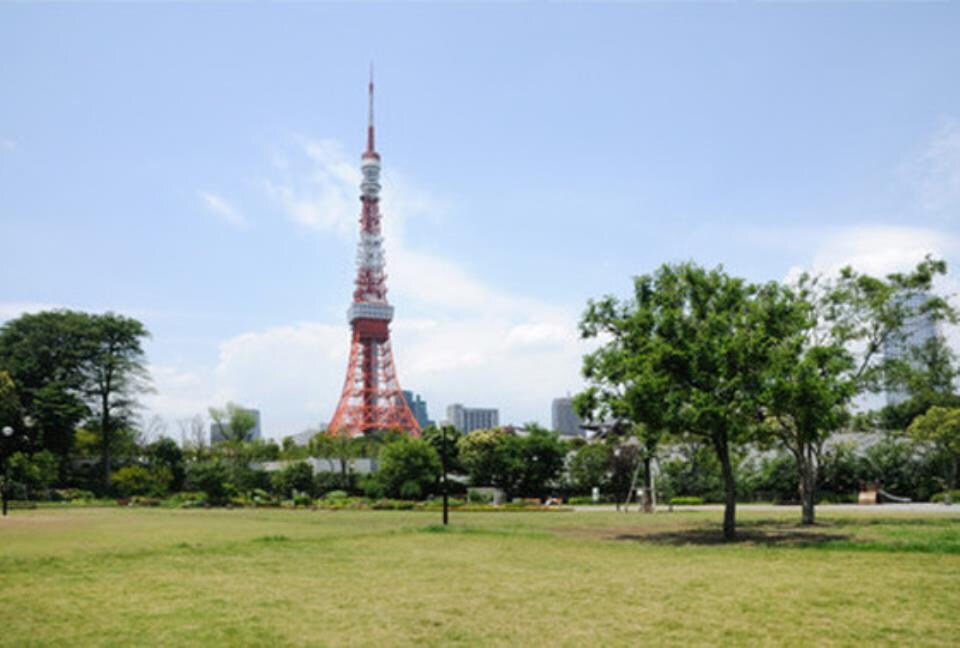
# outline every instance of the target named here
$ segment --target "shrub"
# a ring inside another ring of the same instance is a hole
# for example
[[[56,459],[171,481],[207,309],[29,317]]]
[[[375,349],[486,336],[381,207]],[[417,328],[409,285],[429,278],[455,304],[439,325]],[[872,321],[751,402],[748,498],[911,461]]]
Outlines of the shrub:
[[[380,469],[377,474],[377,480],[382,486],[385,493],[391,496],[406,499],[419,499],[430,491],[436,482],[441,470],[440,460],[434,447],[426,440],[404,437],[385,445],[380,454]]]
[[[484,504],[490,504],[493,500],[493,494],[475,489],[468,489],[467,494],[467,501],[471,503]]]
[[[930,501],[934,503],[945,503],[947,500],[947,495],[949,495],[951,503],[960,504],[960,490],[954,490],[952,491],[947,491],[938,493],[932,496]]]
[[[161,500],[154,497],[135,496],[129,499],[129,505],[133,506],[152,507],[160,506]]]
[[[354,474],[348,473],[345,478],[340,472],[323,471],[314,473],[312,491],[315,496],[322,497],[326,494],[333,491],[353,491],[356,487],[356,480]]]
[[[111,474],[111,483],[121,497],[142,496],[161,497],[165,495],[172,479],[170,471],[167,467],[159,467],[151,469],[136,465],[131,465],[118,469]]]
[[[96,497],[91,491],[77,488],[64,488],[62,489],[55,489],[52,494],[52,499],[55,501],[71,502],[81,500],[92,500]]]
[[[295,491],[292,500],[294,506],[303,506],[307,507],[313,505],[313,498],[307,493],[303,492]]]
[[[251,503],[255,506],[277,506],[279,503],[277,499],[270,493],[262,489],[254,489],[250,494],[249,498]]]
[[[290,496],[294,491],[306,493],[312,492],[314,484],[313,468],[307,462],[299,461],[288,465],[282,469],[272,474],[270,479],[275,493],[282,497]]]
[[[232,490],[236,493],[247,493],[258,489],[266,491],[272,489],[271,474],[264,470],[254,469],[247,466],[232,466],[228,471],[229,476],[228,481],[228,490]]]
[[[199,463],[191,465],[187,474],[186,484],[189,489],[203,492],[210,504],[221,504],[226,502],[233,489],[228,483],[229,474],[225,465],[217,461],[213,462]]]
[[[670,504],[675,505],[699,505],[704,504],[704,498],[697,496],[681,496],[671,498]]]
[[[571,505],[590,505],[595,503],[592,496],[573,496],[568,499],[567,503]],[[596,503],[609,503],[609,498],[602,495]]]
[[[365,497],[376,500],[381,499],[385,496],[386,492],[383,485],[379,480],[377,475],[370,475],[360,481],[360,487],[361,491]]]
[[[206,505],[206,495],[201,492],[179,492],[169,497],[163,502],[163,506],[175,508],[178,507],[187,508],[200,507]]]
[[[328,501],[340,501],[345,500],[349,497],[347,492],[340,490],[329,491],[325,496],[324,499]]]

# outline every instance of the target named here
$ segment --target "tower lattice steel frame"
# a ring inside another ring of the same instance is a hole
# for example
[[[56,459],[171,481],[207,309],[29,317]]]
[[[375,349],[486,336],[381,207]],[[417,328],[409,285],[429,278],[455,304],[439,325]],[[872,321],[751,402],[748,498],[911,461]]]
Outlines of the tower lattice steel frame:
[[[357,250],[357,273],[353,301],[347,313],[352,332],[352,342],[344,385],[338,406],[328,427],[328,433],[357,436],[380,430],[398,429],[419,437],[420,427],[404,397],[398,381],[390,343],[389,324],[393,316],[393,308],[387,300],[385,265],[379,205],[381,158],[375,149],[373,109],[374,86],[372,72],[369,87],[369,110],[366,149],[361,158],[362,181],[360,186],[362,207],[360,219],[360,237]]]

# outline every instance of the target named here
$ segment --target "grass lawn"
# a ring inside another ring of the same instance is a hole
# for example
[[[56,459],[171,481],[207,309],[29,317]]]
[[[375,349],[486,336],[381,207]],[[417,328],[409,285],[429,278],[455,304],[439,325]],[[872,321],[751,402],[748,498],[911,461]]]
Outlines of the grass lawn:
[[[505,645],[775,644],[794,645],[956,645],[960,639],[960,515],[831,513],[812,531],[795,526],[796,512],[740,512],[744,541],[731,545],[718,544],[720,512],[675,512],[649,516],[601,512],[559,513],[454,513],[449,531],[435,526],[439,513],[355,511],[84,509],[15,511],[0,523],[0,645],[115,645],[150,644],[311,645],[482,644]]]

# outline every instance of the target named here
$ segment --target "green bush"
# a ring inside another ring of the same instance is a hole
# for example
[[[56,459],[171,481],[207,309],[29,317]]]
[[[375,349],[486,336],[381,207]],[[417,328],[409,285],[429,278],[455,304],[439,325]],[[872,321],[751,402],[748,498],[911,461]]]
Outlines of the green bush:
[[[95,499],[95,495],[91,491],[77,488],[65,488],[61,489],[55,489],[52,493],[52,497],[53,501],[71,502],[79,500],[83,501]]]
[[[269,506],[278,506],[280,501],[269,492],[263,489],[258,488],[250,492],[248,501],[256,507]]]
[[[303,492],[295,491],[292,500],[294,507],[301,506],[308,507],[313,505],[314,502],[312,497],[307,493]]]
[[[573,496],[568,499],[567,503],[571,505],[590,505],[595,503],[592,496]],[[609,497],[601,496],[597,502],[598,504],[609,503]]]
[[[468,489],[467,494],[467,501],[471,503],[484,504],[490,504],[493,500],[493,496],[492,494],[474,489]]]
[[[381,499],[373,502],[370,506],[371,509],[376,510],[412,510],[416,508],[417,503],[412,501],[389,499]]]
[[[208,503],[216,505],[226,503],[229,497],[233,492],[233,487],[228,483],[229,475],[227,467],[219,461],[192,464],[187,471],[186,485],[189,489],[204,492]]]
[[[673,505],[699,505],[704,504],[705,501],[704,498],[697,496],[680,496],[671,498],[669,503]]]
[[[164,507],[175,508],[179,507],[186,508],[202,507],[207,504],[206,495],[201,492],[180,492],[174,494],[166,499],[162,504]]]
[[[313,494],[317,497],[322,497],[332,491],[345,491],[352,492],[356,487],[356,480],[355,475],[349,473],[345,476],[338,472],[322,471],[314,474],[312,490]]]
[[[951,491],[947,491],[938,493],[932,496],[930,501],[934,503],[945,503],[947,499],[947,495],[949,494],[951,502],[955,504],[960,504],[960,490],[955,490]]]
[[[129,505],[133,506],[152,507],[156,507],[160,506],[162,502],[159,498],[140,496],[135,496],[129,499]]]
[[[376,500],[384,498],[386,494],[385,488],[378,478],[376,474],[372,475],[369,475],[361,480],[359,484],[360,490],[366,498]]]
[[[281,497],[288,497],[295,491],[306,493],[312,492],[314,484],[314,478],[312,466],[303,460],[288,465],[282,469],[272,474],[270,479],[274,492]]]
[[[166,494],[172,479],[170,469],[163,467],[147,468],[136,464],[118,469],[111,474],[111,482],[119,496],[126,498],[136,496],[162,497]]]
[[[405,499],[420,499],[433,489],[441,470],[440,460],[434,447],[425,440],[406,437],[402,437],[385,446],[380,453],[380,468],[375,478],[382,486],[386,495]]]
[[[327,493],[324,498],[325,500],[333,502],[338,501],[342,501],[348,499],[348,493],[342,490],[335,490]]]

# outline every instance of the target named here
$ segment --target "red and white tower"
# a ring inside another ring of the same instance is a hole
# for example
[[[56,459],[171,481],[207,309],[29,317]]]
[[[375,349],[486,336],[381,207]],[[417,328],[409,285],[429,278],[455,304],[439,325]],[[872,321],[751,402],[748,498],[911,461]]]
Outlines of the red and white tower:
[[[398,429],[419,437],[420,427],[404,397],[398,381],[389,338],[389,324],[393,316],[393,308],[387,301],[386,279],[379,203],[381,159],[375,148],[373,109],[374,86],[371,72],[369,88],[369,110],[366,151],[362,155],[360,238],[357,251],[357,273],[353,301],[348,310],[348,318],[352,331],[352,341],[346,376],[340,401],[328,428],[329,433],[344,433],[357,436],[380,430]]]

